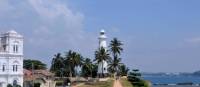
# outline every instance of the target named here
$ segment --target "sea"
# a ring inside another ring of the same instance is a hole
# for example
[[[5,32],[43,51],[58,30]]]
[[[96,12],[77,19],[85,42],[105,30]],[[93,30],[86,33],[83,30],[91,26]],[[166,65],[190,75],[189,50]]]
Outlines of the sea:
[[[182,76],[176,75],[178,76],[144,76],[143,78],[146,80],[150,81],[152,83],[153,87],[200,87],[199,84],[200,86],[200,76],[186,76],[180,75]],[[173,84],[178,84],[180,83],[192,83],[195,85],[175,85]],[[156,84],[163,84],[161,85],[154,85]],[[169,85],[166,85],[167,84]]]

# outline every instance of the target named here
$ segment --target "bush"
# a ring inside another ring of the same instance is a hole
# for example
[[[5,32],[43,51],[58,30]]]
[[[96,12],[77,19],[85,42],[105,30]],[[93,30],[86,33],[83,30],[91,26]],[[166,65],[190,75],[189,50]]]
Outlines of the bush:
[[[134,87],[148,87],[148,83],[146,81],[142,80],[141,75],[141,74],[138,69],[134,69],[133,71],[132,69],[132,73],[131,71],[128,76],[128,80],[131,82]]]
[[[40,87],[40,83],[34,83],[34,87]]]
[[[10,84],[8,84],[7,87],[14,87]],[[20,87],[22,87],[20,85],[16,85],[15,87]]]
[[[7,87],[14,87],[10,84],[8,84]]]
[[[57,81],[56,84],[56,86],[63,86],[63,81]]]

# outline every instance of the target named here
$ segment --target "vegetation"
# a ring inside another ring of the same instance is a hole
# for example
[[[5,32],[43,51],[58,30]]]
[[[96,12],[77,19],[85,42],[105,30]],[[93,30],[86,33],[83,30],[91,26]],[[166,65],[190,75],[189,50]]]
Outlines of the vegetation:
[[[85,84],[77,87],[113,87],[114,80],[110,79],[111,80],[100,82],[95,82],[91,84]]]
[[[132,83],[131,82],[126,79],[128,78],[121,78],[120,81],[123,87],[133,87]]]
[[[14,87],[10,84],[8,84],[7,87]]]
[[[46,64],[45,64],[38,60],[25,59],[24,61],[23,59],[23,68],[30,70],[33,68],[36,69],[47,69]]]
[[[123,64],[123,65],[120,66],[120,75],[123,76],[127,76],[129,69],[130,68],[126,67],[127,66]]]
[[[120,55],[123,50],[123,49],[121,46],[123,45],[121,41],[120,41],[116,38],[114,38],[111,42],[109,46],[109,50],[107,50],[102,47],[95,51],[95,59],[93,60],[98,64],[95,64],[90,60],[92,59],[87,58],[83,58],[80,53],[69,50],[64,56],[60,53],[55,54],[52,60],[51,65],[50,71],[56,74],[54,75],[58,77],[64,77],[62,76],[69,77],[76,76],[76,72],[75,68],[80,66],[82,67],[81,72],[82,70],[81,75],[85,77],[96,77],[97,75],[98,66],[96,65],[105,61],[109,63],[109,72],[114,74],[115,73],[121,74],[123,76],[127,75],[127,72],[130,70],[122,63],[121,62],[121,58],[119,58]],[[105,77],[103,75],[103,71],[104,69],[102,69],[101,77]],[[111,58],[109,52],[113,55],[113,58]],[[103,68],[103,64],[102,63],[102,68]]]
[[[133,71],[129,73],[128,77],[128,81],[130,81],[133,86],[136,87],[148,87],[148,85],[146,81],[142,80],[141,75],[141,74],[138,69],[133,69],[135,70],[131,70]]]
[[[65,67],[65,65],[63,61],[64,61],[64,59],[61,55],[61,53],[56,53],[58,54],[54,55],[54,57],[52,61],[50,71],[56,74],[55,75],[55,76],[62,77],[64,75],[66,75],[66,69],[64,69]]]
[[[82,68],[82,75],[85,77],[92,77],[92,71],[94,67],[94,65],[93,65],[91,60],[88,58],[87,57],[84,61]]]
[[[7,87],[22,87],[19,85],[13,86],[10,84],[8,84]]]
[[[67,65],[67,64],[69,65],[64,68],[68,68],[69,72],[69,76],[72,77],[73,75],[76,76],[76,73],[75,68],[82,65],[83,63],[83,58],[79,53],[75,52],[74,52],[70,50],[71,51],[67,52],[64,60],[65,65]]]
[[[98,65],[100,62],[102,66],[102,70],[101,68],[102,72],[101,74],[100,77],[104,77],[103,70],[104,70],[103,67],[103,61],[110,62],[111,59],[107,50],[105,50],[102,46],[99,50],[95,51],[95,57],[94,61],[97,61]]]
[[[121,62],[121,58],[119,58],[120,55],[123,50],[123,48],[121,46],[123,45],[121,41],[120,42],[117,38],[113,38],[115,39],[111,40],[111,42],[109,46],[110,50],[109,50],[113,56],[113,59],[109,65],[109,70],[111,73],[115,73],[115,75],[118,74],[120,74],[120,69],[121,65],[123,65]]]
[[[61,55],[61,53],[56,54],[53,59],[51,65],[50,71],[54,73],[55,73],[56,76],[61,77],[65,76],[69,77],[67,76],[73,77],[71,76],[76,76],[75,69],[77,67],[82,65],[83,63],[83,58],[79,53],[69,50],[71,51],[68,51],[64,57]]]

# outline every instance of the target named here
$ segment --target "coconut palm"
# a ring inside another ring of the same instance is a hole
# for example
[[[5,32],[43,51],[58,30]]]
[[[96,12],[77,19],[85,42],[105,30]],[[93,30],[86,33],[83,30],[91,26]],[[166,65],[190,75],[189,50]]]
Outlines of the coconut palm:
[[[67,52],[65,59],[65,63],[69,64],[68,65],[70,78],[71,76],[72,78],[72,75],[75,70],[74,71],[75,67],[81,66],[83,59],[83,57],[79,54],[70,50],[71,51]]]
[[[109,71],[111,71],[111,73],[115,73],[115,74],[119,73],[120,69],[119,71],[120,67],[124,64],[122,63],[121,62],[121,58],[117,58],[117,59],[112,60],[110,64],[108,65],[109,67]]]
[[[103,63],[104,61],[109,62],[111,61],[111,56],[110,58],[109,54],[107,50],[105,50],[102,46],[99,50],[95,51],[95,57],[94,61],[97,61],[98,64],[101,63],[102,67],[101,71],[102,70],[101,76],[103,76]]]
[[[113,38],[115,39],[111,40],[111,42],[109,46],[110,50],[109,50],[113,56],[113,59],[110,65],[109,63],[110,66],[109,69],[110,67],[111,71],[112,69],[115,74],[116,75],[120,67],[121,63],[119,62],[121,62],[121,58],[118,58],[119,55],[120,57],[120,55],[123,50],[123,48],[121,46],[123,45],[121,41],[120,42],[117,38]]]
[[[110,51],[115,59],[116,58],[119,56],[117,55],[120,55],[123,50],[123,48],[121,46],[123,45],[121,41],[120,42],[117,38],[113,38],[115,39],[111,40],[111,42],[109,46],[110,50]]]
[[[88,58],[87,57],[84,61],[82,68],[82,72],[84,76],[89,76],[90,74],[92,78],[92,70],[94,66],[92,63],[92,61]]]
[[[61,57],[61,53],[56,53],[58,54],[54,55],[54,57],[52,61],[50,71],[55,73],[57,75],[55,76],[60,76],[61,72],[60,73],[60,68],[62,68],[66,65],[63,63],[64,60],[62,56]]]
[[[129,69],[130,68],[126,67],[126,65],[122,64],[120,67],[120,74],[123,76],[127,76]]]

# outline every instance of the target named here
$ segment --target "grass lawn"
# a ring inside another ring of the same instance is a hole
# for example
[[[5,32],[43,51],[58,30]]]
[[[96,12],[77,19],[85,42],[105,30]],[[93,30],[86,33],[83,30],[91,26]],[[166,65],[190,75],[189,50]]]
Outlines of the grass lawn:
[[[88,84],[85,84],[77,87],[113,87],[113,84],[114,80],[110,79],[108,81],[104,82],[98,82],[90,84],[86,85]]]
[[[133,85],[125,78],[121,78],[120,81],[123,87],[133,87]]]

